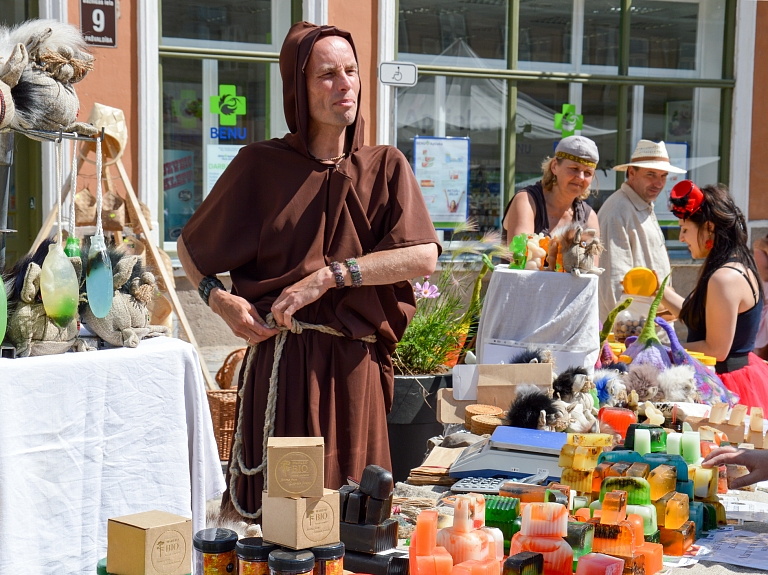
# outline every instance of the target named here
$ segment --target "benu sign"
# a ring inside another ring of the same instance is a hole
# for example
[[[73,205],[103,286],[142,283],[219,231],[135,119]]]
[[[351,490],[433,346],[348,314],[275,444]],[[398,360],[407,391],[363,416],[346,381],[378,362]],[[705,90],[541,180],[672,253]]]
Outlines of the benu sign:
[[[418,78],[418,69],[415,63],[394,61],[392,62],[381,62],[379,66],[378,75],[379,79],[383,84],[410,87],[416,85]]]
[[[116,0],[80,0],[81,30],[86,43],[93,46],[106,47],[116,47],[116,8],[115,4]]]

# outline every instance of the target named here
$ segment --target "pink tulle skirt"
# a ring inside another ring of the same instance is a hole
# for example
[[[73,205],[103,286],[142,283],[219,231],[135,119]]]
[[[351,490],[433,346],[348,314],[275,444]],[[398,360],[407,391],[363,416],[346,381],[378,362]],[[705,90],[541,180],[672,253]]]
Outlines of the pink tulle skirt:
[[[754,353],[749,353],[749,365],[737,370],[728,373],[718,374],[727,389],[739,395],[740,399],[739,403],[751,407],[759,407],[768,412],[768,365]]]

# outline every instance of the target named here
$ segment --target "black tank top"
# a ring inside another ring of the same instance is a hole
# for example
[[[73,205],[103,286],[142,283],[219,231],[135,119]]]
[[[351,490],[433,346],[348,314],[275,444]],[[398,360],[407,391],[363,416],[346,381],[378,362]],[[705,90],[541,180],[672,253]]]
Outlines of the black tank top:
[[[748,277],[742,270],[725,264],[723,267],[736,270],[744,276],[752,291],[756,304],[748,310],[738,314],[734,337],[728,358],[742,356],[753,351],[756,337],[759,327],[764,303],[762,295],[758,295]],[[700,322],[704,327],[703,331],[693,328],[681,317],[688,328],[688,343],[706,340],[706,322]],[[694,313],[705,315],[705,310],[694,310]],[[691,297],[692,293],[685,299],[686,304]]]
[[[539,181],[533,185],[521,189],[515,195],[524,192],[528,193],[532,199],[535,207],[534,222],[534,233],[542,233],[546,235],[550,234],[547,208],[542,183]],[[572,207],[573,211],[573,221],[586,228],[589,217],[593,210],[589,205],[577,197],[573,203]],[[512,202],[510,201],[506,207],[502,219],[502,223],[510,207]]]

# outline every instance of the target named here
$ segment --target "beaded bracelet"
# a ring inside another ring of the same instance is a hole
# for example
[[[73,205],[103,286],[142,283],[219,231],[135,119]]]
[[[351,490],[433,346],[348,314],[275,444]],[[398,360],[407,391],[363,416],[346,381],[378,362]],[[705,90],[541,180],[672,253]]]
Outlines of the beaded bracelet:
[[[349,258],[344,261],[345,266],[349,269],[352,279],[352,287],[355,288],[361,287],[363,285],[363,281],[362,274],[360,270],[359,266],[355,258]]]
[[[206,276],[201,281],[198,287],[198,293],[206,305],[209,305],[209,297],[212,290],[218,288],[225,290],[225,287],[221,281],[215,276]]]
[[[337,289],[344,288],[344,276],[343,271],[339,262],[332,262],[328,265],[333,274]]]

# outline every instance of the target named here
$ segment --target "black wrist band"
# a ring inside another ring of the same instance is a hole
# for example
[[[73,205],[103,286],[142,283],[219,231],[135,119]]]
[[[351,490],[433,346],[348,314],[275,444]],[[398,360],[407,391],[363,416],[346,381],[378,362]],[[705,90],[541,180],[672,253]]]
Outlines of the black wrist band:
[[[221,281],[215,276],[206,276],[201,281],[198,287],[198,293],[206,305],[209,305],[209,297],[212,290],[218,288],[225,290],[225,287]]]

